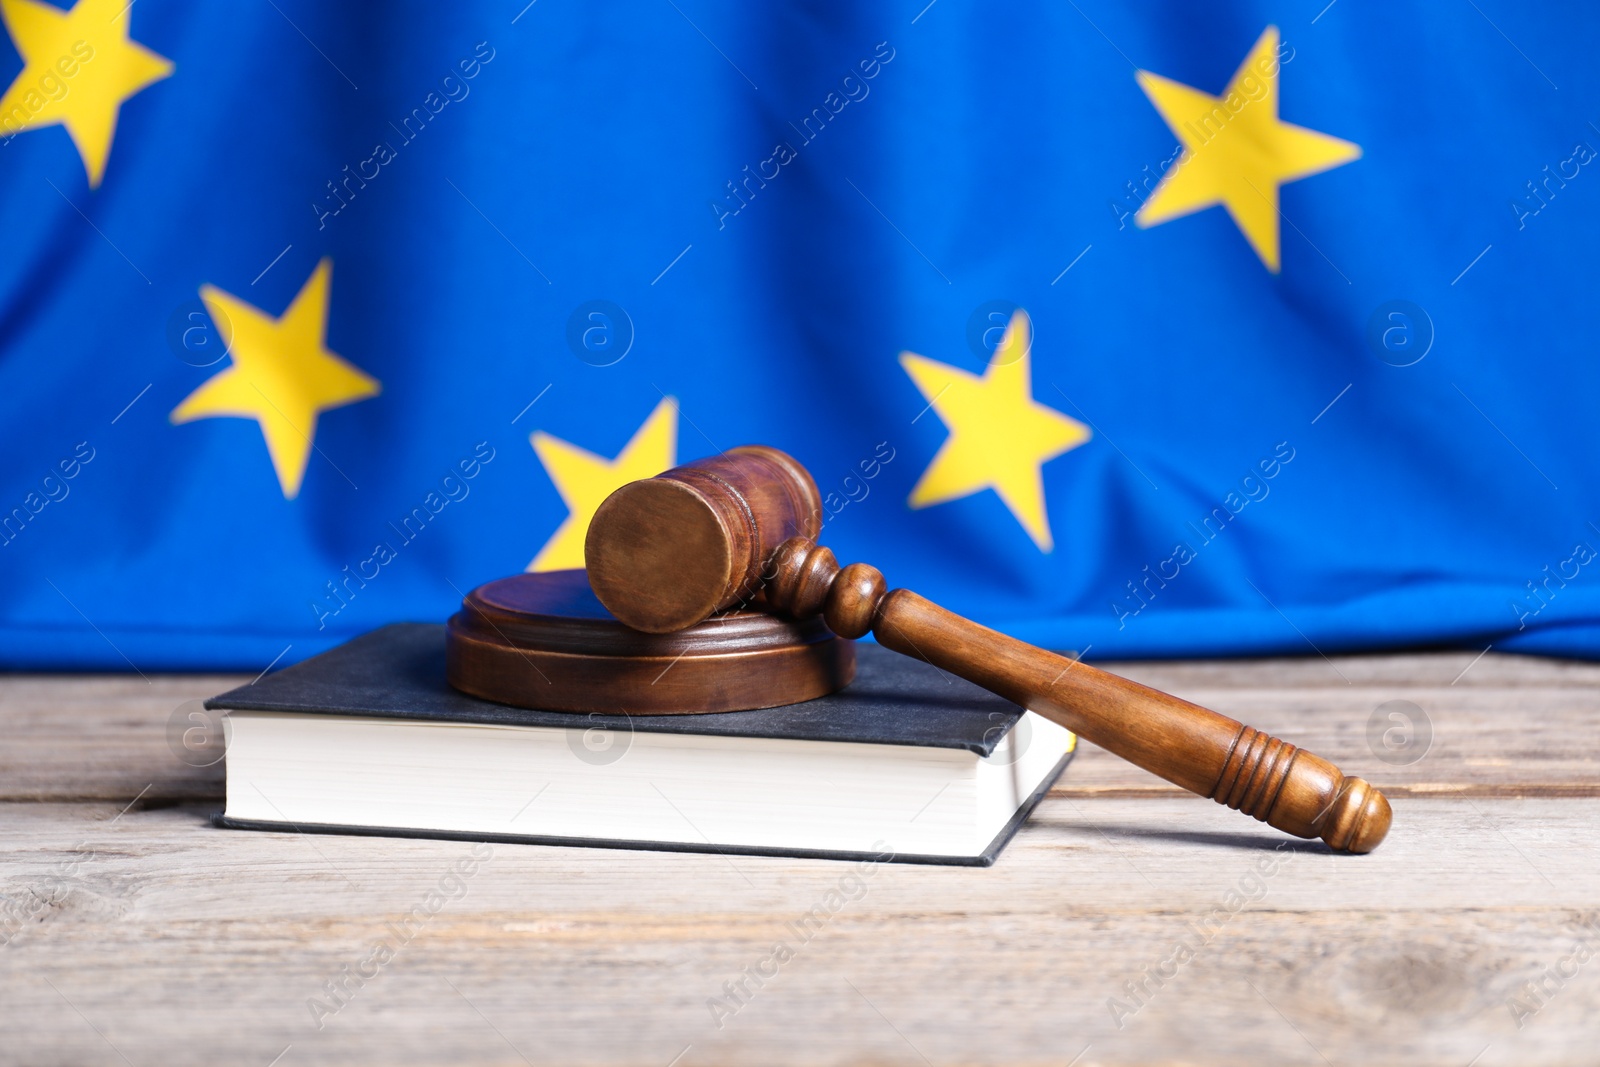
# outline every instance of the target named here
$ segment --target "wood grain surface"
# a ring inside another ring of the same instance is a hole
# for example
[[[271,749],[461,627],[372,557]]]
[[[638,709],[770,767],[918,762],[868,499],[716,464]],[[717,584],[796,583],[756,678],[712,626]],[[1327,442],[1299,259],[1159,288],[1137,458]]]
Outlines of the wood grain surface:
[[[475,856],[467,843],[236,833],[206,825],[220,795],[220,769],[186,766],[167,744],[168,719],[187,702],[251,680],[247,677],[12,676],[0,685],[0,1064],[560,1063],[564,1064],[975,1063],[1593,1064],[1600,1011],[1600,667],[1536,659],[1448,654],[1108,666],[1316,750],[1396,798],[1390,840],[1371,856],[1334,856],[1318,843],[1293,840],[1087,748],[994,868],[975,870],[503,845]],[[1432,723],[1432,744],[1420,759],[1369,746],[1366,723],[1380,704],[1408,700]]]

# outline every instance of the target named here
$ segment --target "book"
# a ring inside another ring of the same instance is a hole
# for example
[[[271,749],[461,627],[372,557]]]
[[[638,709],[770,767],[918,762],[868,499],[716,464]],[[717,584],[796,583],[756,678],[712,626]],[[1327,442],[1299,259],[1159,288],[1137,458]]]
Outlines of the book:
[[[655,716],[591,715],[531,710],[484,701],[454,690],[446,683],[444,626],[406,623],[388,626],[206,702],[225,716],[226,806],[215,823],[239,829],[403,836],[988,866],[1069,762],[1077,740],[1067,729],[938,669],[873,645],[859,645],[857,678],[837,693],[802,703],[757,711]]]

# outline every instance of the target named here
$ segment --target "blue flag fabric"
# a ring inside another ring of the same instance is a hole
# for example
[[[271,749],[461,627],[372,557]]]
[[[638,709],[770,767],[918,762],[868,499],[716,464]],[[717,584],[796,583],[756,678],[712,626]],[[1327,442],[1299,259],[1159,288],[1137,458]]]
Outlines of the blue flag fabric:
[[[0,221],[0,664],[13,668],[257,669],[290,663],[393,619],[443,620],[474,584],[525,569],[576,565],[588,516],[615,484],[745,442],[778,445],[812,469],[827,500],[823,541],[959,612],[1033,642],[1107,657],[1316,652],[1436,644],[1592,656],[1600,652],[1600,468],[1595,464],[1592,237],[1600,220],[1600,78],[1591,55],[1600,17],[1589,5],[1277,5],[932,2],[761,6],[681,0],[618,7],[525,1],[455,5],[202,4],[191,0],[0,0]]]

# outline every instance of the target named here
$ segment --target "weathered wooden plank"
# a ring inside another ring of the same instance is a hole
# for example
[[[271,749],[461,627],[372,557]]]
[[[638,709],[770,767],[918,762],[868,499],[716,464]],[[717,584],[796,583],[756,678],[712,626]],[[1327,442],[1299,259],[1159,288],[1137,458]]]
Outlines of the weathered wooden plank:
[[[1111,664],[1110,668],[1226,713],[1305,747],[1399,796],[1464,793],[1475,796],[1600,796],[1600,665],[1496,654],[1431,653],[1322,659]],[[175,714],[182,729],[184,704],[251,680],[233,676],[157,676],[150,678],[106,676],[11,676],[0,681],[0,799],[128,799],[147,789],[149,797],[183,799],[221,796],[221,766],[195,767],[183,762],[168,735]],[[1177,795],[1174,787],[1087,744],[1057,791],[1070,796]],[[1381,706],[1397,700],[1413,703],[1432,728],[1432,744],[1416,762],[1402,763],[1416,748],[1393,751],[1369,740],[1368,725],[1375,713],[1389,726]]]
[[[1049,799],[994,869],[977,870],[497,845],[456,881],[450,871],[473,854],[466,843],[236,833],[205,826],[206,804],[117,813],[117,804],[0,804],[0,895],[29,912],[0,950],[1,1059],[13,1062],[267,1063],[288,1047],[281,1064],[470,1062],[709,1063],[1080,1063],[1192,1062],[1554,1064],[1592,1062],[1600,963],[1574,961],[1580,937],[1599,950],[1600,893],[1599,800],[1401,800],[1390,840],[1372,856],[1344,857],[1284,839],[1217,806],[1172,798],[1079,800]],[[369,972],[343,1007],[330,997],[316,1019],[310,1002],[349,969]],[[393,960],[367,965],[385,937],[396,947]],[[817,907],[809,940],[789,925]],[[404,940],[391,925],[422,905]],[[1536,1000],[1520,989],[1544,975],[1548,992]],[[1507,999],[1522,996],[1522,1029]]]
[[[205,768],[183,760],[168,740],[169,724],[181,735],[189,705],[253,679],[229,675],[82,675],[11,675],[0,679],[0,800],[91,799],[130,799],[146,790],[146,796],[171,799],[221,796],[223,769],[219,763]]]
[[[1215,709],[1329,758],[1347,773],[1366,777],[1394,796],[1423,795],[1518,796],[1600,796],[1600,664],[1516,655],[1440,652],[1348,656],[1101,664],[1108,669]],[[1071,772],[1057,788],[1063,795],[1156,795],[1175,792],[1169,785],[1086,744]],[[1408,718],[1392,720],[1391,710]]]
[[[1336,763],[1344,773],[1365,777],[1393,796],[1467,793],[1474,796],[1600,796],[1600,689],[1563,686],[1333,686],[1318,688],[1244,688],[1177,685],[1177,694],[1292,742]],[[1065,796],[1177,794],[1175,787],[1088,744],[1057,787]]]

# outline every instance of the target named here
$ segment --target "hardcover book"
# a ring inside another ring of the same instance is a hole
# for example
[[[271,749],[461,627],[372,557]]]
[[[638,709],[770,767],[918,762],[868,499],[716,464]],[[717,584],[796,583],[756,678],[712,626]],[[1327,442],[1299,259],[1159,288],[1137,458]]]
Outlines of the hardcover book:
[[[225,827],[263,830],[437,837],[568,845],[989,865],[1069,761],[1077,738],[1060,726],[923,662],[861,644],[856,679],[841,691],[815,700],[766,710],[692,715],[586,715],[522,709],[481,700],[453,690],[445,680],[443,625],[394,624],[206,702],[226,715],[226,809],[214,821]]]

